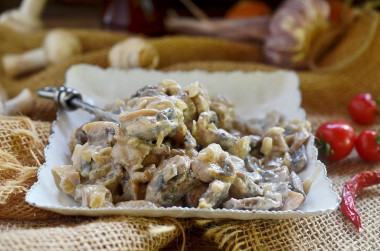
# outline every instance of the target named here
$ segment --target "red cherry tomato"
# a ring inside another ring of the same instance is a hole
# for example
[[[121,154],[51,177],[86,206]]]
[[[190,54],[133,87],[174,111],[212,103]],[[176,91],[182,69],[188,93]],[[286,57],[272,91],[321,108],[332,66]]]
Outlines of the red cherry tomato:
[[[373,124],[376,120],[377,111],[378,107],[376,103],[372,98],[371,94],[367,93],[361,93],[363,94],[359,94],[353,98],[351,100],[349,104],[348,109],[352,119],[358,124],[367,125]]]
[[[356,141],[355,146],[356,149],[360,157],[364,160],[372,162],[376,162],[380,161],[380,137],[377,132],[369,130],[368,130],[361,132]]]
[[[352,150],[354,146],[355,142],[355,134],[354,130],[350,124],[346,122],[342,121],[331,121],[323,124],[319,126],[316,133],[317,143],[320,149],[319,153],[325,157],[330,161],[337,161],[342,159],[348,155]]]

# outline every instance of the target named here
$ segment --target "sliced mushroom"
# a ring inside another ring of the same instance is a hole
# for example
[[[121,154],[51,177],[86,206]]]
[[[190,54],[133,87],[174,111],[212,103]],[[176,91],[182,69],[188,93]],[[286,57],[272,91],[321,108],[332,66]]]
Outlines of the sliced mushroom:
[[[299,193],[303,194],[305,197],[305,193],[303,187],[303,183],[301,179],[299,177],[295,172],[291,172],[289,178],[289,182],[292,187],[292,190]]]
[[[60,188],[66,193],[74,197],[76,186],[80,184],[80,175],[78,171],[71,165],[66,165],[64,166],[55,166],[52,168],[52,172],[56,186]]]
[[[232,184],[230,190],[230,196],[234,198],[239,199],[257,196],[262,196],[263,194],[263,189],[257,184],[262,180],[261,175],[256,172],[250,173],[246,171],[242,170],[237,170],[236,173],[236,178],[234,182]]]
[[[231,134],[223,129],[217,129],[218,119],[216,113],[211,111],[201,113],[196,124],[195,137],[200,145],[205,146],[214,143],[219,144],[223,150],[227,151],[242,158],[243,158],[251,151],[250,144],[250,139],[248,136],[241,138],[236,137]]]
[[[276,183],[283,182],[287,182],[289,178],[289,170],[287,166],[284,165],[273,169],[265,170],[262,171],[261,175],[264,182]]]
[[[186,193],[185,198],[185,206],[192,207],[198,207],[199,203],[199,200],[206,191],[208,188],[208,187],[207,183],[202,183],[199,185],[194,187]]]
[[[76,190],[75,196],[75,200],[80,200],[82,205],[82,207],[97,208],[104,207],[109,207],[113,206],[112,199],[112,195],[110,191],[108,189],[101,185],[79,185],[77,189]]]
[[[261,196],[241,199],[236,199],[232,198],[224,203],[223,207],[228,209],[257,210],[271,210],[280,208],[282,205],[282,196],[280,193],[268,191],[264,191],[264,197],[259,197]]]
[[[283,134],[285,130],[284,128],[280,127],[270,127],[262,136],[264,140],[267,137],[272,139],[272,145],[271,152],[277,153],[281,153],[283,154],[289,151],[289,148],[284,138]]]
[[[230,183],[226,183],[218,180],[214,180],[214,181],[210,183],[207,190],[206,191],[199,200],[199,208],[209,208],[207,209],[215,208],[219,207],[222,203],[228,196],[228,192],[231,185]]]
[[[160,164],[147,186],[146,195],[145,199],[153,202],[158,203],[164,206],[172,206],[180,204],[182,199],[185,194],[195,186],[199,185],[200,181],[196,179],[192,172],[190,168],[190,158],[186,156],[181,156],[177,155]]]
[[[186,108],[186,104],[181,100],[174,98],[161,96],[163,97],[139,97],[129,112],[120,114],[118,118],[123,128],[128,136],[133,136],[138,137],[141,139],[151,141],[156,140],[158,146],[161,144],[164,138],[181,124],[183,123],[183,115],[182,111]]]
[[[292,161],[291,162],[290,171],[294,171],[294,172],[298,173],[304,169],[307,163],[307,160],[306,149],[304,145],[300,145],[302,146],[292,153],[291,157]]]
[[[235,178],[236,173],[234,164],[231,159],[228,153],[222,150],[218,144],[211,144],[204,149],[200,151],[196,159],[191,163],[191,167],[194,172],[195,176],[202,181],[209,183],[216,179],[228,182],[232,182]]]
[[[194,103],[196,107],[196,110],[198,115],[202,113],[210,110],[210,99],[208,93],[206,89],[203,85],[198,82],[197,82],[190,84],[186,90],[185,91]]]
[[[216,97],[211,99],[210,105],[210,109],[216,113],[218,117],[219,121],[220,125],[219,123],[220,128],[224,129],[228,131],[232,130],[233,126],[233,122],[235,117],[235,107],[225,96],[219,95]]]
[[[296,192],[291,191],[289,190],[287,195],[284,197],[283,206],[281,209],[283,211],[290,210],[294,210],[298,209],[305,199],[305,197],[303,194]]]

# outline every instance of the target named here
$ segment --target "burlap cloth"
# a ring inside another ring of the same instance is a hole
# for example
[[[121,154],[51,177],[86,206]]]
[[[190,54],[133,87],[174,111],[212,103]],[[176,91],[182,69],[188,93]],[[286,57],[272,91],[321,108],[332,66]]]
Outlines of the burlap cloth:
[[[183,242],[187,250],[211,250],[215,249],[242,250],[377,250],[380,246],[380,185],[365,189],[356,201],[357,208],[361,215],[365,231],[360,235],[339,210],[319,216],[298,219],[238,221],[229,220],[211,221],[191,219],[116,217],[95,218],[63,216],[29,206],[24,200],[25,193],[36,180],[36,172],[44,160],[43,150],[50,132],[51,121],[55,115],[54,105],[45,101],[39,101],[30,119],[23,117],[0,117],[0,250],[96,250],[100,249],[113,250],[156,250],[162,248],[169,250],[181,249]],[[314,127],[325,121],[333,119],[342,119],[351,122],[346,109],[349,98],[360,92],[369,92],[380,96],[380,27],[370,46],[360,58],[342,70],[326,74],[320,74],[307,71],[299,72],[303,101],[302,105]],[[207,38],[171,37],[150,39],[159,51],[161,59],[160,69],[165,71],[201,69],[209,71],[227,71],[240,70],[247,71],[276,69],[262,63],[261,48],[259,44],[243,44]],[[64,81],[64,73],[71,64],[84,62],[106,67],[108,49],[116,42],[126,37],[125,35],[101,31],[75,30],[84,45],[85,53],[80,56],[26,77],[15,80],[7,78],[1,73],[0,81],[12,97],[26,86],[34,90],[47,85],[61,85]],[[371,20],[368,16],[363,16],[354,23],[346,35],[324,60],[321,64],[330,65],[342,60],[365,41]],[[366,170],[380,171],[380,165],[362,162],[354,151],[348,158],[340,162],[327,164],[328,175],[333,182],[333,188],[340,194],[344,183],[357,173]],[[41,42],[44,32],[27,35],[20,35],[0,26],[0,56],[7,52],[19,52],[38,46]],[[365,128],[354,125],[357,132]],[[370,128],[379,128],[378,123]]]

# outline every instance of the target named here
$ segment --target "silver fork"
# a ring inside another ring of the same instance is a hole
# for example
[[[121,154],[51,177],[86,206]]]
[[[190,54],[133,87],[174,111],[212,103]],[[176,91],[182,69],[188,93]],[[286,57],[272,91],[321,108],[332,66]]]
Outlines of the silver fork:
[[[118,115],[113,114],[93,105],[87,103],[83,101],[82,96],[78,91],[72,88],[62,86],[60,87],[46,87],[41,89],[37,91],[38,96],[40,97],[54,100],[58,107],[69,111],[73,111],[78,109],[82,109],[96,116],[108,121],[114,122],[120,124],[118,120]]]

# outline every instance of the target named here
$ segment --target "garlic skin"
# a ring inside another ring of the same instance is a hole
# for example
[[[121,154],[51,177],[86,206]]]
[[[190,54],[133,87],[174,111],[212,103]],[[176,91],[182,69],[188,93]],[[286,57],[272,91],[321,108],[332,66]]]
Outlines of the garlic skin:
[[[328,4],[325,0],[287,0],[273,16],[269,28],[269,35],[266,40],[264,47],[264,54],[268,62],[274,65],[290,68],[298,69],[306,67],[310,50],[313,45],[313,43],[320,34],[326,31],[329,25],[329,20],[330,8]]]
[[[133,37],[122,41],[116,44],[109,52],[108,59],[110,66],[122,69],[138,68],[153,69],[158,67],[159,61],[159,55],[157,50],[151,43],[144,39],[140,38]]]

